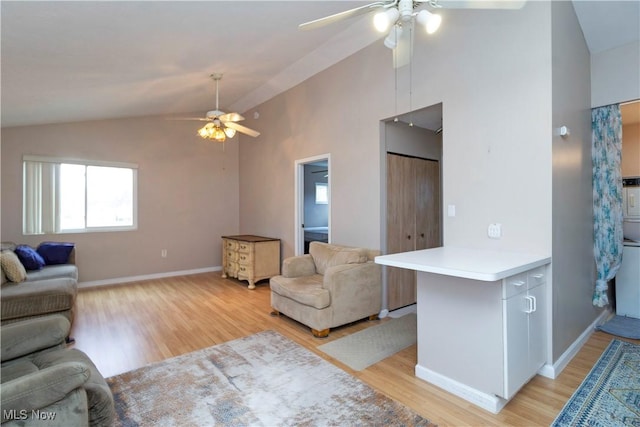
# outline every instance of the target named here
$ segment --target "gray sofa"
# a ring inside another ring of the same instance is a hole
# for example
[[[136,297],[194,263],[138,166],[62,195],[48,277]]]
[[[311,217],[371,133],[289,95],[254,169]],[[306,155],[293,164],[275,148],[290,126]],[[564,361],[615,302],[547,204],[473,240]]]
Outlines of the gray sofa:
[[[65,337],[69,335],[70,323],[63,315],[53,315],[23,320],[2,326],[1,363],[0,369],[1,387],[2,427],[17,426],[111,426],[115,417],[113,396],[107,383],[96,367],[86,354],[76,349],[68,348],[65,344]]]
[[[0,261],[2,265],[0,292],[0,303],[1,309],[0,324],[6,324],[26,319],[54,314],[62,315],[72,322],[77,291],[78,270],[75,264],[75,249],[72,249],[66,264],[46,265],[39,270],[22,270],[16,275],[20,277],[15,280],[15,274],[6,275],[5,267],[9,261],[7,258],[15,259],[11,254],[17,246],[10,242],[2,242]],[[20,270],[20,265],[14,267]],[[9,280],[13,276],[15,281]]]

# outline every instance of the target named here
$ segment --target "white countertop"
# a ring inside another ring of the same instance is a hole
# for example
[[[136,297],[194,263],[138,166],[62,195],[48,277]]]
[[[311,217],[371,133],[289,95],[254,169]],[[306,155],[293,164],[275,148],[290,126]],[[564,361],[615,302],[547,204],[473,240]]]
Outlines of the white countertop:
[[[453,247],[449,246],[387,255],[377,256],[374,261],[378,264],[409,269],[419,271],[484,281],[495,281],[550,263],[552,257],[534,254],[509,251],[501,251]]]

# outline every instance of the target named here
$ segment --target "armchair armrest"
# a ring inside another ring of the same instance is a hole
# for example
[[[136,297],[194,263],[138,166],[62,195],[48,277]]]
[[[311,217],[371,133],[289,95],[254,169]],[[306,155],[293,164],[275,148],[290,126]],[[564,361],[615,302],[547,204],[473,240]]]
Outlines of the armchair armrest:
[[[282,276],[289,278],[309,276],[316,274],[315,264],[311,255],[307,254],[303,255],[286,258],[283,262],[282,271]]]
[[[31,413],[31,411],[45,408],[63,399],[74,390],[82,386],[90,377],[89,369],[81,363],[75,362],[66,362],[15,379],[2,384],[1,404],[3,409],[2,422],[8,421],[12,414]]]
[[[70,327],[69,321],[63,315],[53,315],[42,317],[29,319],[1,326],[1,335],[2,340],[1,347],[1,358],[2,362],[13,359],[45,349],[64,345],[66,337],[69,335]],[[3,386],[3,396],[4,394],[4,384]]]

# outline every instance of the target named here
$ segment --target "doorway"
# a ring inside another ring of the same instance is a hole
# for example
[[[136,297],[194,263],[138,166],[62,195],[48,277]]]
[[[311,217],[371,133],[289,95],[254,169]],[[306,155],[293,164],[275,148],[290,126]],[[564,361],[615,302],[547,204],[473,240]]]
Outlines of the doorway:
[[[442,103],[423,109],[381,122],[382,142],[381,153],[383,160],[381,211],[383,228],[381,233],[382,247],[386,254],[425,249],[443,245],[442,194],[442,152],[443,136]],[[385,266],[383,277],[383,316],[394,310],[414,304],[416,299],[416,272]]]
[[[330,162],[330,154],[325,154],[295,161],[295,167],[295,254],[300,255],[308,253],[309,245],[312,241],[330,242],[331,183]]]

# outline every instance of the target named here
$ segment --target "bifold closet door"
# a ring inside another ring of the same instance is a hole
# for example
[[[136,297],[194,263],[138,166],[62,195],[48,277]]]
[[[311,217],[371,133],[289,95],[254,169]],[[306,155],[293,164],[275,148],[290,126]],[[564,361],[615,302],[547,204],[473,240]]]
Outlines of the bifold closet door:
[[[397,253],[440,246],[440,180],[439,163],[435,161],[387,153],[387,254]],[[393,310],[416,302],[416,287],[417,277],[415,271],[387,266],[387,293],[388,309]]]

